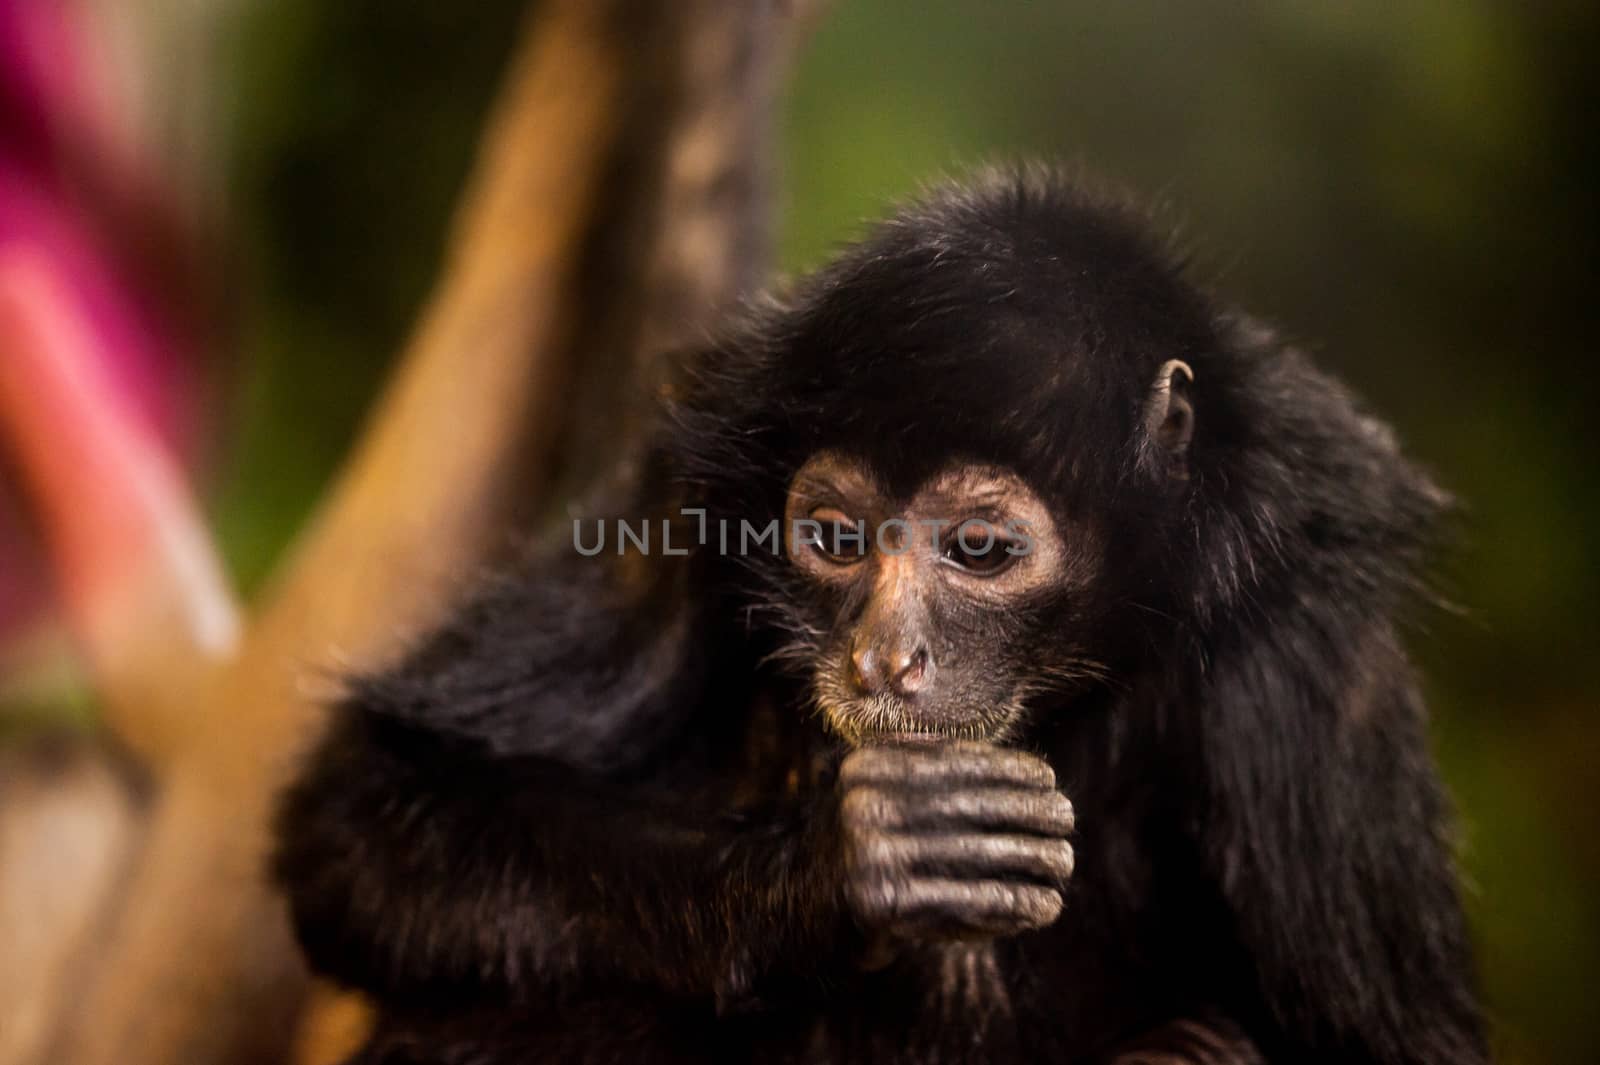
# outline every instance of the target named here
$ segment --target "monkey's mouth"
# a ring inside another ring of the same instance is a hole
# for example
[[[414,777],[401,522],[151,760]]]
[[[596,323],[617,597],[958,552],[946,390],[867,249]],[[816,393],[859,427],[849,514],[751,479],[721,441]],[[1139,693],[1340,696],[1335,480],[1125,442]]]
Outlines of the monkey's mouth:
[[[873,738],[878,742],[920,745],[937,743],[946,738],[935,732],[919,731],[890,731]]]
[[[854,747],[874,743],[929,744],[957,740],[998,742],[1008,735],[1020,715],[1020,709],[1002,702],[987,713],[937,712],[913,702],[885,696],[839,698],[818,698],[818,706],[828,728]]]

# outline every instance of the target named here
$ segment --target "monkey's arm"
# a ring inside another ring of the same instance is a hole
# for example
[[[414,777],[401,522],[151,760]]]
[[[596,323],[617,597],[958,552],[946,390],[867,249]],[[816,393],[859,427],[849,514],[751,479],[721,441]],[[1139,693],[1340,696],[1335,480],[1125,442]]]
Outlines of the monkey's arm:
[[[742,995],[752,984],[805,979],[826,965],[847,937],[835,867],[836,803],[735,804],[736,748],[748,714],[748,693],[715,686],[743,689],[738,663],[709,663],[707,650],[729,644],[697,617],[692,570],[666,559],[574,559],[565,551],[532,560],[524,574],[489,584],[398,667],[358,681],[280,808],[275,872],[288,893],[298,934],[317,969],[390,1000],[460,990],[476,997],[571,985],[631,981],[689,994]]]
[[[631,981],[731,1004],[841,981],[889,937],[1000,936],[1051,923],[1061,909],[1060,889],[1071,868],[1071,810],[1044,762],[1026,753],[964,743],[925,750],[865,748],[843,764],[838,788],[811,802],[738,813],[707,787],[699,765],[635,785],[535,756],[489,756],[452,738],[349,705],[283,806],[276,873],[289,890],[297,931],[315,968],[392,1001],[416,994],[435,1002],[453,987],[514,993],[586,982]]]
[[[1209,795],[1202,845],[1244,946],[1256,1001],[1266,1003],[1272,1038],[1262,1040],[1268,1053],[1300,1060],[1392,1062],[1483,1062],[1487,1058],[1475,999],[1472,961],[1450,853],[1446,804],[1426,747],[1423,708],[1403,654],[1388,624],[1341,605],[1322,603],[1314,610],[1285,611],[1232,646],[1217,647],[1201,717]]]
[[[740,995],[765,978],[803,978],[825,964],[840,944],[845,923],[828,869],[827,816],[758,819],[696,809],[666,781],[648,788],[632,787],[535,756],[492,756],[358,708],[347,709],[284,805],[277,873],[289,889],[297,930],[315,968],[390,999],[462,989],[506,993],[591,981],[636,981],[688,994]]]

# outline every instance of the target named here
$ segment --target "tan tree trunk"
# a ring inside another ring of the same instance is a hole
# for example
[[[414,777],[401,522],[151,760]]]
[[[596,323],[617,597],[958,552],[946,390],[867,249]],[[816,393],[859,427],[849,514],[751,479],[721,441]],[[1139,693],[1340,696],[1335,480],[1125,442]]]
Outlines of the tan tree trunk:
[[[105,835],[75,867],[90,880],[63,904],[38,956],[64,960],[34,974],[27,1045],[0,1040],[0,1065],[47,1060],[86,1065],[158,1065],[281,1060],[306,1006],[310,980],[293,946],[283,905],[264,879],[273,797],[316,732],[340,671],[385,661],[441,616],[466,574],[498,554],[537,514],[564,470],[592,471],[613,437],[595,413],[618,402],[616,383],[641,357],[697,340],[731,301],[759,280],[765,262],[768,117],[794,11],[776,0],[544,0],[534,6],[464,194],[440,280],[361,442],[254,613],[234,656],[127,679],[117,722],[156,773],[143,816],[91,761],[81,795],[100,795]],[[347,1002],[316,1013],[300,1052],[324,1061],[361,1026]],[[50,804],[32,803],[39,821],[0,827],[0,847],[35,847]],[[0,870],[0,923],[6,920],[11,873]],[[0,978],[0,1014],[22,997]],[[8,868],[33,860],[4,850]]]

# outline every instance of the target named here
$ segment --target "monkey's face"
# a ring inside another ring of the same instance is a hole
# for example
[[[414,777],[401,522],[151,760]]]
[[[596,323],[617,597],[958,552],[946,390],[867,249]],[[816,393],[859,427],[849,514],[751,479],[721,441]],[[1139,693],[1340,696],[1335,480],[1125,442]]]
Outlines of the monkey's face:
[[[853,744],[877,738],[959,737],[999,741],[1017,733],[1033,696],[1079,684],[1098,670],[1076,633],[1087,626],[1089,584],[1104,552],[1094,531],[1053,517],[1037,493],[1012,471],[981,464],[951,464],[930,478],[906,498],[890,497],[865,464],[839,452],[821,451],[806,461],[791,482],[785,507],[784,535],[787,558],[799,579],[789,629],[794,642],[785,655],[809,669],[814,701],[830,727]]]

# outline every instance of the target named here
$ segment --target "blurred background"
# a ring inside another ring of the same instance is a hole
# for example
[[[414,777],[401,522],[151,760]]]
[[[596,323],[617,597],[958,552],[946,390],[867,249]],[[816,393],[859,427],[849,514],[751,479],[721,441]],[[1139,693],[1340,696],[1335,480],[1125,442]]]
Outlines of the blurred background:
[[[1588,553],[1600,540],[1594,339],[1600,162],[1600,7],[1579,2],[1117,3],[1017,0],[834,0],[799,56],[780,108],[777,266],[802,272],[920,182],[986,161],[1025,157],[1074,160],[1167,206],[1195,251],[1201,275],[1309,347],[1398,427],[1411,452],[1467,503],[1464,542],[1444,577],[1461,615],[1436,617],[1412,643],[1429,676],[1437,749],[1461,811],[1471,907],[1501,1060],[1535,1065],[1594,1061],[1600,1037],[1592,990],[1600,955],[1600,668],[1600,569]],[[39,3],[0,0],[9,110],[0,141],[0,241],[22,232],[53,234],[92,295],[105,287],[93,268],[96,240],[135,278],[176,279],[94,317],[131,338],[114,370],[194,473],[228,572],[248,598],[306,516],[353,439],[434,278],[454,201],[525,5],[507,0],[461,5],[416,0],[88,3],[104,40],[131,40],[163,62],[139,74],[83,57],[87,90],[76,95],[16,82],[42,39],[72,28],[25,21]],[[96,707],[59,627],[30,524],[0,456],[0,739],[95,718]],[[70,99],[99,101],[74,119],[114,167],[82,236],[82,182],[58,188],[49,114]],[[209,266],[197,268],[149,234],[164,210]]]

